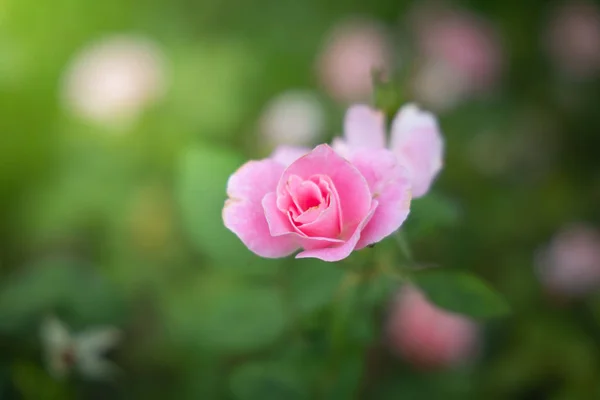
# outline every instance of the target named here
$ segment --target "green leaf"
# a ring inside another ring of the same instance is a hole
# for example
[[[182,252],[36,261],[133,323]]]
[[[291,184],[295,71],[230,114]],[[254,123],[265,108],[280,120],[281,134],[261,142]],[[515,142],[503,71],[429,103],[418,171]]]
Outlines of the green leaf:
[[[420,287],[431,301],[438,306],[447,310],[476,318],[490,318],[503,316],[509,313],[510,309],[506,301],[496,292],[479,279],[466,273],[441,270],[429,270],[416,273],[413,278],[414,283]]]
[[[42,262],[30,266],[11,277],[0,289],[0,330],[9,332],[22,330],[39,323],[40,318],[45,314],[60,311],[65,313],[69,321],[84,325],[92,323],[111,322],[121,316],[122,306],[120,297],[115,289],[109,282],[89,268],[66,260],[57,259]]]
[[[290,296],[292,304],[297,312],[302,315],[309,314],[320,309],[330,303],[339,287],[345,272],[336,265],[318,260],[295,260],[293,265],[288,266],[290,277]]]
[[[324,398],[331,399],[354,399],[358,398],[362,377],[364,370],[364,361],[363,354],[360,348],[355,348],[344,353],[335,370],[328,380],[325,390],[325,394]]]
[[[426,196],[412,201],[411,206],[411,213],[410,217],[407,221],[405,228],[411,238],[416,238],[428,236],[437,229],[452,226],[459,220],[459,211],[458,206],[449,199],[435,193],[431,193]]]
[[[230,378],[230,390],[235,400],[277,400],[281,399],[294,400],[309,399],[306,386],[293,365],[279,362],[252,362],[241,366],[234,371]]]
[[[243,271],[250,272],[271,273],[275,271],[280,262],[276,260],[266,260],[259,257],[248,250],[235,235],[224,226],[222,219],[222,211],[226,197],[226,187],[229,176],[237,170],[243,163],[243,159],[238,155],[224,149],[203,147],[199,147],[186,152],[181,160],[177,190],[177,195],[181,213],[183,226],[195,248],[217,262],[218,268],[232,268]]]
[[[281,336],[287,326],[287,315],[284,309],[283,298],[277,290],[269,286],[247,283],[217,276],[198,276],[194,282],[190,282],[184,287],[179,287],[172,291],[165,293],[165,310],[168,329],[176,342],[185,346],[202,350],[207,349],[229,352],[252,350],[270,344]]]

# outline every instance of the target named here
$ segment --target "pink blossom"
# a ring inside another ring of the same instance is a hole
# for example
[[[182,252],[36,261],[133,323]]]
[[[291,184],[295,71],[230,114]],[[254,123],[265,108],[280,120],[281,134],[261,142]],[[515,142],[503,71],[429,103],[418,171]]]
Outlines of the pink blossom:
[[[416,198],[424,195],[429,189],[430,185],[441,169],[443,152],[443,140],[435,117],[429,113],[421,110],[413,104],[408,104],[400,109],[392,122],[389,148],[396,156],[400,164],[407,169],[411,183],[412,195]],[[375,110],[365,105],[356,105],[349,108],[346,114],[344,130],[344,139],[336,138],[333,143],[334,149],[353,162],[355,151],[378,150],[386,147],[385,119],[383,113]]]
[[[417,366],[424,368],[451,367],[468,361],[476,355],[478,349],[479,333],[477,325],[468,318],[440,309],[431,304],[418,289],[410,286],[404,286],[392,306],[387,328],[388,338],[393,349],[401,354],[410,362]]]
[[[545,38],[546,46],[551,56],[562,71],[572,76],[584,78],[592,75],[600,70],[600,9],[593,3],[585,1],[570,1],[555,10],[549,21],[549,26]]]
[[[423,8],[418,10],[414,19],[414,31],[416,38],[418,51],[423,63],[415,80],[416,94],[432,105],[438,104],[442,107],[454,104],[456,100],[465,98],[471,95],[488,91],[496,85],[500,77],[503,59],[499,37],[493,27],[481,17],[460,10]]]
[[[405,171],[391,152],[385,149],[356,152],[351,163],[339,155],[329,145],[320,145],[307,154],[295,159],[301,152],[289,151],[275,152],[273,157],[258,161],[249,161],[230,177],[227,187],[228,199],[223,210],[224,225],[236,234],[249,249],[258,255],[269,258],[285,257],[302,248],[297,258],[315,257],[327,261],[337,261],[346,257],[354,250],[358,250],[381,240],[398,229],[408,215],[410,203],[410,184]]]
[[[363,101],[369,99],[372,93],[372,70],[390,71],[392,62],[392,53],[391,46],[383,28],[375,21],[355,19],[343,22],[334,28],[326,40],[317,62],[317,73],[322,85],[331,96],[340,102],[349,103],[356,101]]]
[[[574,296],[583,295],[600,286],[600,233],[592,227],[584,225],[575,225],[564,229],[556,234],[548,246],[539,252],[535,262],[541,281],[550,292],[560,295]]]

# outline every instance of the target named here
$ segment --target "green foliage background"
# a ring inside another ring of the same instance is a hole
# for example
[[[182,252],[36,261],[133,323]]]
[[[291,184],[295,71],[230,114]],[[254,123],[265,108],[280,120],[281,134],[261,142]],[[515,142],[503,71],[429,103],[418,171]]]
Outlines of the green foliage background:
[[[600,294],[560,305],[548,299],[533,271],[534,251],[563,226],[574,221],[600,222],[599,200],[600,90],[598,79],[580,83],[562,80],[544,55],[540,39],[550,4],[544,1],[512,2],[466,1],[457,4],[480,13],[500,28],[507,59],[505,75],[498,97],[465,103],[440,119],[447,143],[446,165],[430,196],[415,201],[404,233],[417,261],[478,275],[506,299],[506,304],[466,275],[441,276],[421,275],[416,279],[435,301],[470,315],[512,313],[483,323],[485,344],[478,362],[465,368],[427,372],[415,370],[390,352],[382,332],[389,301],[399,283],[380,271],[380,266],[395,268],[403,262],[395,242],[391,239],[335,265],[313,260],[263,260],[252,254],[222,225],[221,214],[227,177],[248,159],[269,154],[258,140],[256,122],[263,104],[286,88],[317,89],[327,109],[327,141],[340,130],[344,108],[321,92],[314,74],[314,61],[327,29],[345,16],[364,15],[380,19],[402,38],[404,16],[411,3],[388,0],[359,1],[281,0],[231,1],[158,0],[150,2],[131,0],[0,0],[0,398],[5,399],[335,399],[424,399],[507,398],[588,399],[600,397]],[[60,105],[59,92],[63,69],[77,51],[91,41],[115,32],[143,34],[158,42],[168,59],[168,93],[126,132],[113,133],[75,118]],[[123,371],[115,381],[96,383],[75,378],[56,382],[46,372],[41,356],[38,324],[47,313],[56,313],[75,330],[108,323],[124,329],[125,339],[111,356]],[[503,151],[509,161],[507,167],[488,175],[475,167],[468,156],[471,140],[481,131],[491,132],[493,151]],[[395,89],[409,99],[409,82],[401,81]]]

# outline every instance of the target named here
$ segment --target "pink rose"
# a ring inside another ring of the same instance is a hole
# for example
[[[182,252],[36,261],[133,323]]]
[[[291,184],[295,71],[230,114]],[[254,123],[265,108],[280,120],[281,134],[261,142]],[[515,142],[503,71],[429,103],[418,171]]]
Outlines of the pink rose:
[[[400,109],[392,123],[389,147],[396,156],[399,162],[408,172],[412,187],[412,195],[416,198],[424,195],[429,189],[432,182],[442,167],[443,141],[436,119],[432,114],[422,111],[416,106],[409,103]],[[355,105],[348,109],[345,119],[344,134],[344,139],[336,138],[333,143],[334,149],[352,162],[354,158],[354,153],[365,151],[377,151],[386,147],[385,119],[383,113],[375,110],[365,105]]]
[[[351,163],[339,155],[329,145],[319,145],[309,153],[297,158],[304,151],[290,148],[275,152],[271,158],[258,161],[249,161],[230,177],[227,188],[228,199],[223,210],[224,225],[236,234],[249,249],[260,256],[271,258],[285,257],[302,248],[297,258],[315,257],[327,261],[337,261],[346,257],[354,250],[358,250],[381,240],[399,228],[409,213],[410,199],[410,184],[405,169],[401,167],[394,155],[386,149],[356,152]]]
[[[424,368],[448,367],[453,366],[469,360],[478,352],[479,333],[477,325],[471,320],[463,316],[442,310],[432,305],[417,288],[406,286],[401,291],[392,307],[387,329],[390,345],[410,362],[415,365]]]

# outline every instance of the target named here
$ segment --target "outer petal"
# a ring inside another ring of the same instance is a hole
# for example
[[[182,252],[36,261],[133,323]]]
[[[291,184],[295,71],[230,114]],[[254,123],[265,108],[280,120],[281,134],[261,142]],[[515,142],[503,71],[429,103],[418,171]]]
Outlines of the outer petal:
[[[271,154],[269,158],[270,158],[280,163],[286,167],[288,166],[301,157],[309,153],[311,149],[305,147],[301,147],[281,145],[276,148]]]
[[[365,225],[367,225],[378,207],[378,202],[374,199],[368,214],[365,218],[359,225],[350,238],[346,242],[339,246],[335,247],[330,247],[319,249],[307,250],[303,251],[296,255],[296,258],[318,258],[324,261],[333,262],[341,260],[347,257],[355,248],[361,237],[361,231]]]
[[[278,181],[284,169],[283,165],[270,159],[259,161],[251,161],[245,164],[229,178],[227,192],[229,198],[225,203],[222,215],[225,226],[236,234],[249,249],[258,255],[269,258],[284,257],[294,252],[298,247],[293,238],[289,236],[274,237],[269,233],[269,229],[261,201],[266,194],[275,190]]]
[[[347,110],[344,123],[344,132],[346,141],[351,149],[355,150],[366,149],[377,149],[385,147],[385,118],[384,114],[365,105],[354,105]]]
[[[407,168],[412,180],[413,197],[420,197],[428,191],[433,180],[442,167],[443,147],[443,140],[435,117],[430,113],[422,111],[415,105],[411,104],[405,106],[399,111],[392,124],[391,150],[401,159],[402,164]]]
[[[348,239],[368,213],[371,207],[372,197],[367,182],[360,172],[351,164],[336,153],[327,145],[319,145],[310,153],[296,161],[285,170],[277,188],[277,193],[284,193],[288,177],[295,175],[307,179],[315,175],[328,175],[335,186],[340,200],[341,219],[343,223],[341,238]]]
[[[381,150],[356,153],[352,159],[353,164],[359,169],[368,182],[374,197],[379,203],[378,207],[370,221],[362,231],[360,240],[356,246],[357,250],[380,241],[398,229],[406,219],[409,213],[411,198],[411,183],[407,171],[399,163],[398,159],[391,151],[383,149]]]

